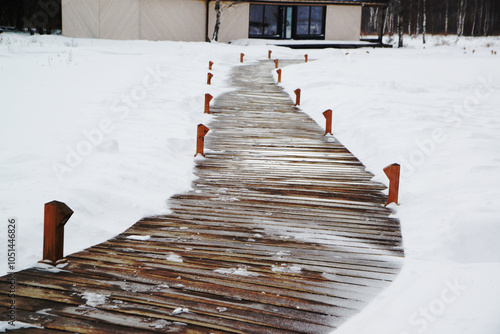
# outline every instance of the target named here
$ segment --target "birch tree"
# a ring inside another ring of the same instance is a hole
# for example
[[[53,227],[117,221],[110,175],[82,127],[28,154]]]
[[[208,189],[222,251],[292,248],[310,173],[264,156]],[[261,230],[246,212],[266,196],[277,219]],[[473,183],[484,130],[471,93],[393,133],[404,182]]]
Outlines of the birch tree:
[[[221,19],[222,13],[226,10],[230,8],[234,5],[240,1],[234,0],[236,1],[225,1],[221,4],[220,0],[216,0],[214,8],[216,13],[216,21],[214,26],[214,30],[212,38],[212,40],[217,41],[218,41],[219,36],[219,32],[221,24]]]
[[[221,20],[221,13],[220,0],[216,0],[215,4],[216,18],[212,40],[217,41],[218,41],[218,37]]]
[[[462,36],[464,32],[465,21],[466,17],[467,4],[467,0],[460,0],[459,9],[457,17],[458,20],[457,25],[457,34],[458,36]]]
[[[473,19],[471,31],[471,36],[475,36],[475,32],[476,20],[477,14],[478,0],[474,0],[474,6]]]
[[[427,21],[426,4],[426,0],[423,0],[422,7],[422,13],[423,19],[422,28],[423,40],[423,44],[427,43],[426,42],[426,29]]]

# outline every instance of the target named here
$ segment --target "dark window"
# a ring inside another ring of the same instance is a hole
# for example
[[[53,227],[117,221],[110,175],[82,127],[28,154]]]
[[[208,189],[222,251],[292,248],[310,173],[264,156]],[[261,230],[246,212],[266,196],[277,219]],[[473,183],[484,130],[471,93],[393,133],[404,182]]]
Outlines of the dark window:
[[[253,37],[259,37],[257,36],[268,37],[275,37],[279,36],[278,28],[279,12],[279,6],[271,5],[257,5],[251,4],[250,9],[250,20],[249,35]]]
[[[309,15],[310,7],[302,6],[297,8],[297,18],[296,33],[300,35],[307,35],[309,31]]]
[[[300,37],[308,37],[320,36],[324,34],[324,11],[325,7],[319,6],[298,6],[297,9],[296,35]]]
[[[254,4],[250,4],[249,38],[277,38],[288,39],[292,38],[301,39],[324,39],[324,31],[326,8],[325,6],[285,6]]]
[[[323,13],[324,7],[311,7],[310,23],[309,27],[309,34],[314,35],[324,34],[323,33]]]

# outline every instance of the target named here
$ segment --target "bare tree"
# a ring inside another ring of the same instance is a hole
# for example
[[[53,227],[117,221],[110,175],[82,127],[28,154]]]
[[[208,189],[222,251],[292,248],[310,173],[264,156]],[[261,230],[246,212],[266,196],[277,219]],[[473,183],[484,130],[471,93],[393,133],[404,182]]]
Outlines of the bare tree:
[[[412,33],[412,15],[413,1],[410,0],[408,4],[409,5],[408,14],[408,33],[411,37]]]
[[[411,35],[415,35],[422,34],[423,39],[428,40],[428,33],[435,34],[457,34],[458,36],[469,35],[477,36],[482,35],[500,35],[500,0],[390,0],[382,18],[384,25],[384,31],[389,34],[399,34],[401,30]],[[373,21],[369,25],[369,14],[373,19],[373,11],[367,10],[363,14],[367,16],[362,29],[372,29]],[[402,15],[400,12],[397,3],[402,6]]]
[[[212,40],[218,41],[220,27],[221,25],[221,20],[222,12],[230,8],[234,5],[239,2],[238,0],[232,1],[224,1],[221,5],[220,0],[216,0],[215,3],[216,20],[213,33]]]
[[[481,0],[480,4],[479,13],[479,24],[477,30],[478,31],[477,34],[479,35],[481,33],[481,29],[483,24],[484,15],[483,17],[484,4],[484,0]]]
[[[421,21],[420,17],[421,9],[421,0],[417,0],[417,11],[416,26],[416,30],[415,35],[418,35],[421,31],[420,25]]]
[[[427,43],[426,42],[426,31],[427,19],[426,4],[426,0],[423,0],[422,7],[422,13],[423,19],[422,28],[423,40],[423,44]]]
[[[398,46],[399,48],[403,47],[403,37],[404,33],[403,20],[404,22],[403,15],[403,0],[397,0],[396,3],[397,21],[398,42]]]
[[[404,4],[407,0],[390,0],[388,7],[387,7],[390,26],[389,25],[389,30],[391,33],[394,32],[394,20],[396,23],[396,30],[398,37],[398,47],[403,47],[404,22],[403,12]]]
[[[445,23],[444,34],[447,35],[448,35],[449,17],[449,0],[446,0],[445,8]]]
[[[485,16],[484,20],[483,33],[485,36],[489,35],[490,31],[491,28],[495,29],[494,25],[495,21],[495,8],[496,0],[486,0],[485,7]]]
[[[477,16],[478,0],[474,0],[474,10],[472,19],[473,19],[472,23],[471,36],[475,36],[475,31]]]
[[[221,21],[221,11],[220,0],[216,0],[215,5],[216,16],[216,20],[213,35],[212,40],[218,41],[219,30]]]
[[[467,0],[460,0],[459,8],[457,18],[458,22],[457,23],[457,34],[458,36],[462,36],[464,32],[467,4]]]

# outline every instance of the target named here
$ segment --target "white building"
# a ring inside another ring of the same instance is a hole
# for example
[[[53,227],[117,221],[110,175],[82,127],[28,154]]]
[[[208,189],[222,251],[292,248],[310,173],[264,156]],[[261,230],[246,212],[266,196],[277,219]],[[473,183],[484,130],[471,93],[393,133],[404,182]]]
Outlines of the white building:
[[[215,0],[62,0],[62,16],[63,36],[75,37],[132,40],[136,39],[186,41],[206,41],[212,37],[216,19]],[[292,0],[230,1],[220,0],[221,20],[218,41],[227,42],[232,40],[249,38],[284,39],[308,39],[358,41],[360,37],[362,5],[387,6],[387,0],[360,1],[356,0],[347,1],[339,0]]]

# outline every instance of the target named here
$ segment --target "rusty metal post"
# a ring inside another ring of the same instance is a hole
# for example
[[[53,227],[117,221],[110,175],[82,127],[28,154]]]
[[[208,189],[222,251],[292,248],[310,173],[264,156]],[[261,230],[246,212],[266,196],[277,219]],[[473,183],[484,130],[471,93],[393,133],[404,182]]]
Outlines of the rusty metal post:
[[[279,60],[277,59],[274,60],[275,66],[276,70],[279,66]]]
[[[210,85],[211,85],[211,79],[213,78],[213,74],[209,72],[207,76],[207,84]]]
[[[304,55],[305,59],[306,64],[308,61],[308,54],[306,54]]]
[[[213,67],[214,62],[210,61],[209,62],[209,70],[212,70],[212,65]]]
[[[270,50],[268,50],[268,59],[272,59],[271,58],[272,51]]]
[[[384,172],[388,178],[390,182],[389,185],[388,201],[384,204],[387,205],[391,203],[395,203],[398,204],[399,183],[400,177],[400,165],[395,163],[384,168]]]
[[[278,81],[276,82],[281,83],[281,79],[282,71],[283,70],[279,69],[276,71],[278,76]]]
[[[301,89],[297,89],[293,92],[296,94],[296,101],[295,106],[299,106],[300,105]]]
[[[330,134],[332,134],[332,111],[333,110],[329,109],[325,111],[324,110],[323,114],[326,119],[325,134],[325,135],[329,133]]]
[[[197,128],[197,145],[195,157],[198,154],[202,154],[200,155],[205,156],[204,151],[204,138],[209,131],[209,128],[202,124],[199,124]]]
[[[71,216],[72,216],[73,212],[66,204],[56,201],[51,201],[53,202],[46,203],[44,209],[44,224],[43,259],[41,262],[45,263],[50,262],[53,266],[64,261],[63,257],[64,243],[64,226]]]
[[[240,63],[243,63],[243,59],[245,55],[243,54],[245,53],[241,53],[240,56]]]
[[[205,102],[204,113],[205,113],[209,114],[210,112],[210,102],[213,98],[213,96],[207,93],[206,95],[205,93]]]

